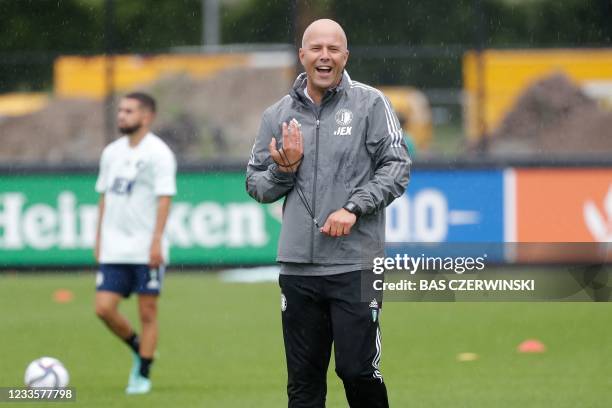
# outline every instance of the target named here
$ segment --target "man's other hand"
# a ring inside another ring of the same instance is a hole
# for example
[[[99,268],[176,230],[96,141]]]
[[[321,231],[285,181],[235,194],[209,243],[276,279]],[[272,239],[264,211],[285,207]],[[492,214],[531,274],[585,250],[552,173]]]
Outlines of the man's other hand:
[[[329,215],[324,225],[319,231],[323,233],[332,237],[338,237],[342,236],[349,235],[352,227],[356,222],[358,216],[342,208]]]

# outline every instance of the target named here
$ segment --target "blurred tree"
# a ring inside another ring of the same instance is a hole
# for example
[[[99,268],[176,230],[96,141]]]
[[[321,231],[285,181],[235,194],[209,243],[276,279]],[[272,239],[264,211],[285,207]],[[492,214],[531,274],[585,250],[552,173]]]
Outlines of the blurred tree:
[[[488,28],[490,35],[490,42],[493,46],[512,47],[561,47],[584,46],[609,46],[612,39],[612,0],[565,0],[561,1],[547,0],[498,0],[487,3],[486,11],[488,16]]]
[[[0,43],[0,51],[62,51],[91,50],[101,27],[101,21],[97,14],[98,10],[90,4],[81,3],[76,0],[15,0],[0,0],[0,14],[3,18],[0,27],[0,35],[2,39]]]
[[[292,4],[293,0],[244,0],[230,3],[224,6],[222,12],[223,20],[221,37],[225,43],[292,43]]]
[[[474,0],[438,0],[434,2],[411,1],[379,2],[365,2],[359,7],[354,7],[350,0],[334,0],[334,16],[345,28],[349,41],[349,49],[353,49],[349,64],[349,70],[356,77],[377,84],[417,84],[428,88],[445,87],[459,87],[461,83],[461,68],[451,47],[457,44],[470,44],[474,42],[473,12],[471,6]],[[420,50],[414,49],[412,54],[402,58],[385,56],[381,65],[381,53],[394,54],[393,50],[383,51],[380,46],[394,46],[421,47]],[[425,55],[428,51],[422,49],[423,46],[431,46],[432,55]]]
[[[198,45],[202,38],[201,0],[148,0],[146,1],[116,1],[116,14],[117,46],[121,52],[146,52],[166,50],[172,47]]]
[[[100,33],[95,27],[101,27],[99,19],[90,7],[81,5],[75,0],[58,1],[54,0],[0,0],[0,15],[2,19],[0,27],[0,91],[42,89],[51,87],[53,56],[49,54],[50,49],[57,52],[91,51],[96,42],[96,36]]]
[[[373,54],[366,49],[351,56],[351,70],[366,73],[378,83],[429,81],[429,86],[457,86],[461,81],[458,53],[464,48],[473,47],[476,42],[474,0],[439,0],[433,1],[411,0],[362,1],[350,0],[222,0],[222,38],[224,43],[292,43],[299,38],[304,27],[315,18],[326,16],[335,18],[345,27],[349,38],[349,47],[393,45],[428,47],[426,51],[436,53],[425,58],[384,58],[383,64],[371,58]],[[99,53],[104,51],[104,0],[0,0],[0,39],[0,91],[49,88],[51,81],[52,58],[58,53]],[[486,47],[609,46],[612,39],[612,0],[481,0],[485,17]],[[202,28],[202,0],[149,0],[129,1],[115,0],[116,29],[115,42],[119,52],[163,52],[173,47],[200,44]]]
[[[391,44],[444,46],[448,44],[468,43],[472,42],[472,24],[473,18],[471,8],[474,0],[439,0],[428,2],[418,1],[364,2],[358,7],[354,6],[355,1],[347,0],[334,0],[334,14],[339,22],[344,26],[349,36],[350,43],[361,45],[386,45]]]

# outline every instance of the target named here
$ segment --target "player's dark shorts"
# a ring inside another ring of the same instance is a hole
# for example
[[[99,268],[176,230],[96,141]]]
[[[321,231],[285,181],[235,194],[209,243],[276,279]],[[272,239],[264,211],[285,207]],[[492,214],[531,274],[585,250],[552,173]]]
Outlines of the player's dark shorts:
[[[131,293],[159,295],[161,290],[165,269],[163,265],[157,268],[150,268],[149,265],[141,264],[100,264],[98,272],[96,276],[96,291],[108,291],[120,294],[124,297],[129,297]]]

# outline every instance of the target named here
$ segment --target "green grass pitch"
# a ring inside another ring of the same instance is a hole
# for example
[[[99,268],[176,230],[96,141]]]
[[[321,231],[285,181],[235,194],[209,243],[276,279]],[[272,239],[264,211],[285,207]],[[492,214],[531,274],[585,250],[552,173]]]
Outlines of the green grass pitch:
[[[159,356],[152,370],[154,389],[150,395],[126,396],[124,392],[131,360],[127,347],[112,336],[93,314],[94,277],[92,273],[54,274],[5,274],[0,275],[0,387],[21,386],[26,365],[33,359],[45,355],[57,357],[67,366],[78,401],[68,406],[91,407],[286,407],[285,385],[286,377],[280,322],[280,301],[278,285],[271,283],[249,284],[223,283],[214,274],[168,273],[160,306],[160,328]],[[612,305],[607,303],[402,303],[386,302],[382,313],[383,347],[382,371],[385,377],[392,407],[609,407],[612,403]],[[342,387],[334,373],[332,360],[329,375],[328,407],[346,407]],[[538,338],[548,347],[544,354],[517,354],[516,345],[528,338]],[[76,295],[71,303],[59,304],[52,301],[52,293],[59,288],[69,289]],[[457,362],[456,355],[463,352],[478,353],[479,359],[468,362]],[[131,299],[121,307],[133,320],[136,304]],[[6,406],[36,406],[28,403],[0,403],[0,408]]]

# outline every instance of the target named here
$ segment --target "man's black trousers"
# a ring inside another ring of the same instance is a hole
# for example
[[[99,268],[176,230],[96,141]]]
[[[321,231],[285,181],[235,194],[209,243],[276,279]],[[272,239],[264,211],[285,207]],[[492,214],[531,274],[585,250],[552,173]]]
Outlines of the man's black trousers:
[[[381,340],[379,324],[380,307],[382,303],[382,293],[373,291],[362,293],[361,280],[371,281],[373,277],[372,271],[357,271],[328,276],[314,276],[280,275],[282,323],[288,374],[288,386],[289,408],[324,408],[327,388],[326,377],[333,341],[337,375],[342,379],[350,408],[367,408],[388,407],[387,392],[379,367],[381,352]]]

